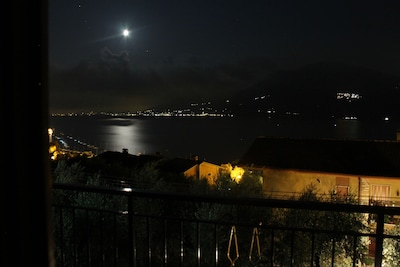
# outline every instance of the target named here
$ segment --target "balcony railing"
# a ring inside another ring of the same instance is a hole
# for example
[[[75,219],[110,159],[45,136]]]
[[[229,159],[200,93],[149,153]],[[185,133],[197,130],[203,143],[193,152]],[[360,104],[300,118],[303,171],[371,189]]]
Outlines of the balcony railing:
[[[400,208],[394,207],[359,205],[323,202],[304,202],[288,200],[231,197],[167,192],[151,192],[124,187],[119,188],[101,187],[57,183],[53,185],[54,196],[53,213],[54,217],[57,266],[231,266],[357,266],[368,259],[375,266],[381,266],[385,259],[383,249],[386,241],[400,242],[400,236],[386,233],[385,218],[400,215]],[[356,222],[356,218],[362,218],[365,228],[342,227],[341,222],[347,220]],[[290,220],[279,221],[279,214],[283,213],[291,212],[292,216]],[[313,220],[312,215],[325,214],[317,219]],[[372,243],[365,246],[365,240]],[[303,218],[312,218],[304,222]]]

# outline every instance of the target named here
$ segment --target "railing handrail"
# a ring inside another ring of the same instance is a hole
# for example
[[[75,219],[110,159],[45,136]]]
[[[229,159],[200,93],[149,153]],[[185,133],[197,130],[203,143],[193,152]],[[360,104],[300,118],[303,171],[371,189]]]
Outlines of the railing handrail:
[[[239,205],[248,205],[260,207],[289,208],[312,210],[329,211],[351,212],[375,214],[396,215],[400,215],[400,207],[380,206],[376,206],[336,202],[307,201],[301,200],[280,199],[272,198],[263,198],[241,197],[224,196],[209,194],[200,194],[166,191],[155,191],[130,188],[112,187],[89,185],[66,183],[53,183],[53,188],[56,189],[75,190],[109,194],[116,194],[130,196],[155,198],[160,199],[177,199],[186,201],[215,203]]]
[[[352,196],[356,197],[360,200],[367,201],[371,204],[377,202],[384,203],[380,206],[392,206],[396,205],[400,207],[400,196],[381,196],[377,197],[370,194],[364,194],[360,193],[356,195],[350,193],[345,195],[343,195],[327,192],[322,193],[317,193],[315,194],[321,201],[330,202],[335,198],[342,199],[350,198]],[[105,184],[104,188],[105,187],[121,188],[126,188],[128,187],[133,188],[138,187],[142,188],[151,187],[152,184],[149,182],[138,182],[123,176],[114,176],[102,175],[101,182]],[[302,195],[302,192],[285,191],[275,190],[269,190],[264,192],[264,198],[271,199],[287,199],[292,200],[298,198]],[[169,181],[168,185],[172,185],[175,189],[186,190],[191,186],[189,184],[175,183],[170,183]],[[77,184],[83,185],[88,182],[89,178],[94,175],[90,173],[84,173],[85,177],[81,178]]]

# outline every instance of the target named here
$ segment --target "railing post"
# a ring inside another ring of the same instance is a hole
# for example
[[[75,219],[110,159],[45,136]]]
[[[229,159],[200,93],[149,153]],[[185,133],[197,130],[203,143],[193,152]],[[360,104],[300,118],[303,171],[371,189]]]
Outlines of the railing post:
[[[134,267],[136,263],[135,264],[136,256],[136,249],[134,232],[133,219],[133,198],[131,194],[130,194],[128,198],[128,235],[129,247],[129,251],[128,255],[129,259],[128,261],[129,263],[129,267]]]
[[[375,252],[375,267],[381,267],[382,265],[382,259],[383,245],[384,225],[384,213],[382,209],[379,209],[379,211],[377,214],[376,234],[375,243],[376,241]]]

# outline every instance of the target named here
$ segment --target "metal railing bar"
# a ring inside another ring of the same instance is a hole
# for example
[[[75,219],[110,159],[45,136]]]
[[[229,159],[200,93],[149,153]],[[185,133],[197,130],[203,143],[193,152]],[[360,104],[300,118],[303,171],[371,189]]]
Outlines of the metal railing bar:
[[[196,255],[197,261],[196,259],[197,267],[199,267],[201,266],[200,257],[201,256],[200,253],[201,252],[200,249],[201,249],[200,242],[200,223],[198,222],[196,222]]]
[[[87,256],[88,266],[92,266],[92,262],[91,245],[90,239],[91,241],[90,235],[90,231],[88,226],[89,224],[89,211],[87,210],[85,210],[85,221],[87,229],[87,231],[86,232],[88,236],[88,240],[86,246],[87,252]]]
[[[128,234],[129,246],[129,250],[128,257],[129,255],[128,263],[130,267],[132,267],[136,266],[136,247],[135,236],[134,221],[134,217],[133,213],[129,212],[128,215]],[[129,196],[128,201],[128,210],[132,210],[132,196]]]
[[[184,226],[183,221],[180,221],[180,266],[183,267],[184,261],[185,252],[184,247]]]
[[[61,249],[60,247],[61,253],[60,251],[61,257],[61,267],[65,266],[65,251],[64,242],[61,242]],[[59,217],[60,223],[59,225],[63,226],[64,225],[63,216],[63,210],[61,207],[59,213],[60,213]],[[64,228],[62,227],[60,227],[60,230],[61,240],[63,240],[65,239],[64,232]]]
[[[279,227],[269,226],[271,225],[267,226],[261,226],[261,228],[268,229],[274,229],[285,230],[295,232],[309,232],[314,235],[318,232],[319,233],[333,233],[336,231],[330,230],[320,230],[305,228],[301,228]],[[356,232],[352,231],[338,231],[335,233],[343,234],[352,235],[355,240],[357,235],[358,236],[369,236],[373,237],[377,236],[375,234],[361,233]],[[400,239],[400,237],[398,236],[384,234],[382,238],[393,238]],[[250,227],[253,225],[251,224],[242,224],[242,226]],[[140,215],[134,213],[133,217],[140,216]],[[168,217],[171,219],[177,220],[179,220],[174,217]],[[214,221],[205,221],[208,223],[212,223]],[[160,219],[159,218],[158,216],[154,216],[152,217]],[[187,219],[188,221],[192,221],[192,219]],[[117,216],[114,212],[113,216]],[[227,222],[225,222],[225,224],[230,224]],[[356,244],[354,244],[354,249],[356,246]],[[214,227],[216,227],[216,224],[214,224]],[[146,215],[141,215],[143,216],[148,216]],[[149,217],[147,217],[148,221]],[[183,221],[180,222],[183,223]],[[61,219],[62,221],[62,216]],[[219,222],[214,222],[217,223]]]
[[[257,207],[288,208],[329,211],[351,212],[377,214],[382,213],[389,215],[400,215],[400,207],[376,206],[342,203],[323,202],[313,201],[306,201],[279,199],[257,198],[250,198],[226,197],[209,194],[210,195],[203,195],[189,194],[180,192],[152,191],[128,188],[115,188],[94,186],[90,185],[70,184],[66,184],[54,183],[52,188],[56,189],[75,190],[108,194],[128,195],[132,197],[142,197],[155,198],[167,200],[175,200],[178,198],[182,201],[202,202],[238,205],[251,205]]]
[[[295,261],[294,258],[294,238],[295,240],[294,230],[292,230],[291,233],[291,238],[290,253],[290,266],[294,266]]]
[[[271,241],[270,257],[271,266],[275,265],[274,264],[274,244],[275,234],[274,229],[271,229],[271,239],[270,243]]]
[[[105,267],[105,259],[104,242],[103,232],[104,222],[105,218],[104,220],[103,212],[100,212],[99,215],[100,233],[100,240],[101,258],[101,266]]]
[[[117,225],[116,220],[117,222],[117,217],[115,213],[113,215],[113,225],[114,247],[114,267],[117,267],[118,263],[118,244],[118,232]]]
[[[90,266],[94,260],[104,266],[111,260],[105,252],[103,234],[108,213],[112,215],[114,219],[112,223],[116,224],[117,216],[127,216],[128,223],[129,259],[129,267],[137,266],[137,256],[136,231],[135,224],[140,222],[138,218],[146,218],[147,222],[153,218],[162,219],[164,223],[163,236],[164,240],[164,267],[168,264],[168,233],[167,222],[172,221],[180,221],[182,233],[184,222],[196,222],[197,250],[197,266],[201,266],[202,258],[200,230],[204,224],[214,225],[215,251],[215,267],[219,262],[219,256],[217,236],[217,226],[230,226],[233,222],[220,220],[202,219],[189,216],[185,218],[155,214],[148,214],[135,212],[135,200],[144,198],[159,199],[166,201],[176,201],[191,202],[213,203],[229,205],[260,207],[274,209],[314,210],[345,213],[372,214],[376,215],[376,224],[374,232],[368,232],[348,230],[328,229],[315,229],[308,227],[295,227],[271,224],[266,225],[243,222],[235,222],[235,227],[256,227],[262,229],[271,230],[271,265],[274,265],[274,231],[288,231],[291,235],[290,256],[291,265],[295,264],[296,256],[294,249],[297,233],[302,232],[312,234],[311,263],[315,262],[315,234],[329,234],[333,236],[332,243],[331,261],[333,266],[335,260],[336,246],[340,235],[353,236],[353,267],[356,263],[357,255],[358,238],[365,236],[375,238],[376,245],[375,250],[375,266],[382,266],[383,239],[388,238],[400,240],[400,236],[384,233],[385,225],[384,220],[386,215],[400,215],[400,208],[396,207],[362,205],[343,203],[338,203],[273,199],[226,197],[214,195],[201,195],[172,192],[158,192],[128,188],[114,188],[72,184],[57,184],[53,185],[54,190],[69,190],[73,192],[88,192],[112,195],[118,195],[127,197],[127,210],[113,210],[96,207],[84,207],[77,205],[63,205],[54,203],[55,212],[59,211],[59,222],[61,226],[59,232],[61,238],[65,238],[64,230],[72,237],[71,247],[60,246],[61,266],[69,265],[78,266],[85,262]],[[91,243],[94,240],[88,240],[86,244],[86,250],[82,248],[81,244],[77,244],[79,232],[86,229],[86,234],[90,235],[88,219],[90,212],[99,212],[98,222],[100,229],[100,257],[92,258],[93,251]],[[184,236],[181,232],[181,267],[184,263]],[[67,223],[72,221],[71,228],[63,229],[64,219],[68,219]],[[82,218],[81,212],[85,214],[83,218],[86,223],[85,229],[78,225]],[[118,254],[114,258],[115,266],[117,266]],[[64,209],[70,209],[68,215]],[[149,258],[150,264],[152,256],[150,252]],[[85,251],[88,258],[84,259]],[[148,223],[148,235],[150,231]],[[149,251],[152,249],[149,243]],[[234,265],[236,260],[230,263]],[[116,244],[115,250],[118,251]]]
[[[356,267],[357,253],[357,248],[358,244],[357,240],[358,242],[357,236],[354,235],[353,238],[353,259],[352,266],[355,267]]]
[[[219,247],[218,242],[217,227],[218,227],[217,224],[214,224],[214,233],[215,249],[215,267],[217,267],[219,263]]]
[[[152,249],[151,245],[150,230],[150,222],[149,217],[146,217],[146,232],[147,248],[148,262],[148,266],[151,267],[152,265]]]
[[[104,209],[96,207],[86,207],[77,205],[61,204],[53,204],[53,206],[58,208],[77,209],[90,211],[97,212],[103,212],[112,213],[118,215],[127,215],[129,209],[125,210],[120,210]]]
[[[380,213],[376,215],[378,216],[376,228],[376,236],[375,259],[375,265],[373,266],[381,266],[383,258],[382,259],[383,245],[384,223],[384,213]]]
[[[365,233],[349,230],[322,229],[309,228],[299,227],[285,226],[277,225],[271,224],[273,225],[263,225],[251,223],[235,223],[236,226],[249,227],[257,227],[265,229],[272,229],[284,231],[290,231],[292,230],[300,232],[308,232],[312,233],[313,232],[323,234],[330,234],[339,233],[343,235],[355,235],[375,237],[375,233]],[[232,221],[212,220],[192,218],[180,218],[172,216],[159,215],[155,215],[143,213],[134,213],[133,216],[136,217],[146,217],[156,219],[164,219],[174,221],[193,222],[205,224],[215,224],[228,226],[232,226]],[[384,237],[391,238],[391,237],[400,239],[400,236],[388,235],[384,235]]]
[[[263,225],[259,228],[268,229],[273,229],[285,231],[289,231],[294,230],[300,232],[311,232],[320,233],[331,234],[339,232],[340,234],[347,235],[353,235],[375,237],[377,233],[363,233],[355,231],[347,230],[342,230],[340,231],[332,229],[333,230],[321,229],[310,228],[296,227],[273,225]],[[158,219],[162,219],[186,222],[197,222],[207,224],[217,224],[222,225],[229,226],[233,223],[231,221],[211,220],[200,219],[192,218],[179,218],[171,216],[156,215],[152,215],[143,213],[135,213],[130,215],[134,217],[140,217]],[[96,212],[107,212],[119,215],[127,216],[129,212],[125,211],[103,210],[99,208],[78,207],[79,209]],[[255,224],[245,223],[236,223],[237,226],[250,227],[255,227]],[[54,205],[60,208],[61,207],[72,209],[78,208],[77,206],[63,205]],[[383,235],[384,238],[393,238],[400,239],[400,236],[384,234]]]
[[[167,226],[166,219],[164,219],[163,222],[163,236],[164,252],[164,266],[167,266],[168,264],[168,252],[167,235]]]
[[[332,247],[331,262],[331,266],[334,267],[335,259],[335,250],[336,242],[336,238],[334,235],[332,238]]]
[[[76,221],[76,217],[75,210],[74,208],[72,211],[72,219],[73,225],[72,230],[73,234],[72,237],[73,235],[74,257],[74,266],[78,266],[78,256],[77,239]]]
[[[110,187],[118,189],[130,187],[133,188],[150,188],[152,183],[138,182],[133,180],[133,178],[129,179],[130,178],[116,176],[102,175],[101,179],[107,187]],[[279,191],[269,191],[264,193],[264,198],[275,199],[296,199],[303,193],[299,192]],[[357,196],[361,199],[366,200],[372,205],[375,203],[381,203],[385,205],[389,204],[398,203],[400,202],[400,197],[379,197],[379,199],[367,194]],[[324,201],[330,201],[334,200],[337,195],[333,194],[322,193],[320,194],[315,194],[318,198]],[[89,178],[93,176],[93,173],[85,172],[87,173],[82,173],[86,176],[81,179],[79,185],[86,186]],[[168,183],[177,189],[183,190],[187,190],[190,186],[186,184],[178,183]],[[50,170],[54,173],[55,169]],[[351,194],[347,196],[348,198]],[[346,196],[343,197],[346,198]]]
[[[311,240],[311,262],[310,266],[314,266],[314,262],[315,246],[315,233],[313,230]]]
[[[161,218],[169,220],[181,221],[192,222],[196,221],[196,222],[208,224],[217,224],[229,226],[232,222],[216,220],[211,220],[188,218],[179,218],[171,216],[156,215],[152,215],[143,213],[135,213],[131,216],[136,217]],[[54,204],[53,206],[60,209],[61,213],[64,209],[61,208],[75,209],[79,209],[88,211],[99,212],[105,212],[112,213],[115,215],[128,216],[128,210],[119,210],[117,211],[108,209],[104,209],[92,207],[85,207],[73,205],[66,205]],[[325,233],[335,233],[339,231],[335,230],[327,230],[323,229],[303,228],[293,227],[274,225],[262,225],[261,228],[266,229],[273,229],[285,231],[293,230],[306,232]],[[364,233],[355,231],[343,230],[339,233],[346,235],[353,235],[374,237],[377,235],[374,233]],[[387,234],[382,234],[383,238],[391,238],[400,240],[400,236],[393,235]],[[237,223],[238,226],[254,227],[254,224]],[[62,214],[60,214],[60,220],[61,226],[63,222],[62,218]]]

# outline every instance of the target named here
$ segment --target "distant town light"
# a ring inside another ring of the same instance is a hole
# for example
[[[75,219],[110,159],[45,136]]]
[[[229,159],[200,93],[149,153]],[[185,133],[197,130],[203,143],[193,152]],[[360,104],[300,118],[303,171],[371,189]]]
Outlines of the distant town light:
[[[353,99],[361,99],[362,97],[361,95],[357,93],[347,92],[337,92],[336,97],[336,99],[341,100],[339,99],[344,99],[350,101]]]

